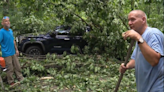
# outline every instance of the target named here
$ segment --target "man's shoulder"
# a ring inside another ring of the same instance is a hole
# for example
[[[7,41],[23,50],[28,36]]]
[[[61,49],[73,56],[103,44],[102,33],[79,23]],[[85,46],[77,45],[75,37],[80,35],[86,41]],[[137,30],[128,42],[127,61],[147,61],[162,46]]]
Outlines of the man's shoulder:
[[[148,27],[148,28],[152,33],[155,32],[161,32],[158,28],[152,27]]]
[[[1,27],[0,32],[3,32],[5,30],[2,28]]]
[[[164,35],[160,30],[156,28],[148,27],[142,36],[144,39],[145,40],[147,41],[151,39],[155,39],[160,38],[164,39]]]
[[[151,35],[156,34],[154,35],[158,34],[162,34],[163,36],[163,34],[158,28],[148,27],[147,32],[146,33]]]
[[[5,29],[1,28],[0,31]]]

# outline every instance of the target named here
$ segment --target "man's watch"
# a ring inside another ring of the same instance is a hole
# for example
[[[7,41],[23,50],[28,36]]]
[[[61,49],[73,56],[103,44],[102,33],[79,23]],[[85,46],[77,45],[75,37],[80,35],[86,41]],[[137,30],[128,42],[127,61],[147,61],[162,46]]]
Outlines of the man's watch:
[[[142,37],[138,40],[138,44],[139,44],[142,43],[140,44],[144,43],[144,39]]]

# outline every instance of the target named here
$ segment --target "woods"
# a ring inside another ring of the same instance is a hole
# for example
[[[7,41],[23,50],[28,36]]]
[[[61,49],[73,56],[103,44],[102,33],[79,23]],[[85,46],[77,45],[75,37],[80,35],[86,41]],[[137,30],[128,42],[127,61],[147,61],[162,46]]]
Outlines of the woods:
[[[163,23],[164,18],[163,15],[163,7],[162,0],[153,0],[155,1],[149,0],[115,0],[111,1],[105,0],[89,0],[85,1],[81,0],[31,0],[27,1],[23,0],[13,0],[15,1],[8,0],[0,1],[0,5],[4,7],[0,8],[2,12],[0,16],[7,15],[11,17],[11,27],[14,31],[16,36],[22,34],[31,33],[35,33],[37,34],[41,32],[47,32],[51,30],[54,30],[55,26],[64,25],[68,25],[72,27],[72,32],[77,33],[85,30],[84,28],[90,25],[92,32],[83,36],[88,41],[89,45],[88,49],[90,53],[95,53],[102,54],[106,53],[109,56],[123,60],[125,56],[129,43],[124,41],[121,37],[121,33],[128,29],[127,19],[127,15],[131,10],[136,9],[140,9],[146,12],[148,19],[149,26],[156,27],[162,31],[164,30]]]
[[[27,77],[22,87],[17,88],[23,92],[33,91],[34,92],[42,92],[46,91],[53,92],[60,90],[65,90],[81,92],[86,91],[111,92],[113,91],[119,75],[118,69],[120,61],[124,61],[130,44],[130,39],[124,40],[121,35],[125,31],[129,29],[127,15],[131,10],[140,9],[144,11],[147,15],[147,21],[150,27],[155,27],[159,29],[164,33],[164,0],[0,0],[0,19],[4,16],[9,16],[11,23],[11,29],[13,29],[15,37],[22,34],[33,33],[37,34],[44,33],[54,30],[55,27],[61,25],[67,25],[72,27],[71,32],[74,33],[84,33],[83,38],[88,42],[88,46],[86,46],[84,51],[84,55],[78,55],[75,57],[70,55],[66,55],[65,54],[63,58],[59,58],[55,55],[50,56],[48,54],[46,59],[42,61],[36,60],[32,60],[20,59],[22,64],[29,62],[23,70],[23,74]],[[131,92],[136,92],[136,88],[134,76],[134,70],[130,71],[130,73],[125,74],[125,78],[122,80],[125,85],[121,85],[120,92],[128,91]],[[39,81],[40,76],[53,76],[55,80]],[[58,68],[53,68],[46,69],[43,64],[48,64],[52,62],[54,66],[61,66]],[[85,33],[85,29],[88,25],[91,29],[90,33]],[[101,57],[97,56],[100,55]],[[5,75],[5,73],[2,74]]]
[[[127,51],[128,46],[129,42],[124,41],[121,37],[121,33],[128,29],[127,19],[127,15],[131,10],[136,9],[140,9],[146,12],[148,19],[149,26],[156,27],[162,31],[164,30],[163,23],[164,18],[163,15],[163,7],[162,0],[153,0],[155,1],[149,0],[113,0],[114,1],[106,0],[89,0],[85,1],[81,0],[28,0],[30,1],[22,0],[13,0],[15,1],[7,0],[3,0],[0,2],[1,8],[1,12],[0,18],[4,15],[8,15],[11,19],[11,27],[14,31],[16,36],[22,34],[30,33],[34,33],[38,34],[42,32],[47,32],[51,30],[54,30],[55,26],[64,25],[68,25],[72,27],[72,32],[76,33],[84,31],[86,26],[90,26],[92,31],[88,34],[84,35],[84,38],[88,41],[89,45],[87,52],[92,53],[104,54],[105,52],[109,56],[123,60]]]

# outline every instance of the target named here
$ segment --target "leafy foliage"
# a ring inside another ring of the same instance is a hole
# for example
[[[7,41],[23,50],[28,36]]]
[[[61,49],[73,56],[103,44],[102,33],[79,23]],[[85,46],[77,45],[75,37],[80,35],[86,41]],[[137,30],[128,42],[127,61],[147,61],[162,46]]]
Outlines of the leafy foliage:
[[[72,33],[84,33],[86,26],[90,27],[92,32],[89,33],[83,36],[87,41],[89,45],[86,52],[89,54],[97,53],[98,54],[105,54],[111,57],[114,57],[123,60],[126,54],[129,45],[129,41],[123,41],[122,36],[121,38],[121,33],[129,29],[127,19],[127,15],[131,10],[136,9],[140,9],[146,12],[148,19],[149,26],[156,27],[162,31],[164,30],[163,21],[164,20],[162,0],[111,0],[56,0],[27,0],[29,1],[23,0],[14,0],[14,2],[10,0],[5,0],[0,2],[1,6],[2,4],[3,14],[11,17],[12,28],[15,33],[15,35],[27,33],[36,33],[46,31],[54,30],[55,26],[63,25],[67,25],[72,27]],[[0,17],[3,15],[1,14]]]
[[[6,90],[8,91],[12,91],[14,90],[24,92],[30,91],[35,92],[50,92],[55,91],[59,92],[64,91],[64,92],[68,91],[75,92],[94,92],[92,91],[110,92],[114,91],[119,75],[118,69],[120,64],[116,59],[110,59],[103,56],[97,55],[87,56],[89,55],[80,55],[76,56],[70,55],[64,56],[60,58],[54,54],[52,55],[47,55],[47,56],[46,60],[39,61],[37,60],[29,60],[29,62],[26,58],[22,58],[20,59],[21,65],[22,65],[28,62],[29,63],[25,65],[23,69],[23,74],[25,77],[25,79],[20,85],[13,89],[8,89],[8,86],[6,86]],[[134,70],[131,70],[126,72],[124,77],[121,83],[119,90],[121,92],[127,91],[132,92],[136,92],[136,87],[135,83]],[[53,79],[41,80],[41,77],[46,77],[44,76],[49,76],[53,77]]]

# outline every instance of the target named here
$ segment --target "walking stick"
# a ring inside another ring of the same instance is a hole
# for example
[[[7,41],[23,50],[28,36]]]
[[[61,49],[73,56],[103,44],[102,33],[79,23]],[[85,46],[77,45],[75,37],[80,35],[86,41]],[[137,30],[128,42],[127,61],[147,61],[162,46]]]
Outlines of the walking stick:
[[[134,44],[135,40],[131,40],[130,47],[129,47],[127,55],[125,61],[124,65],[126,66],[127,62],[128,64],[128,60],[130,57],[130,53],[131,55],[132,48]],[[121,74],[118,81],[114,92],[117,92],[121,81],[123,77],[123,73],[121,73]]]

